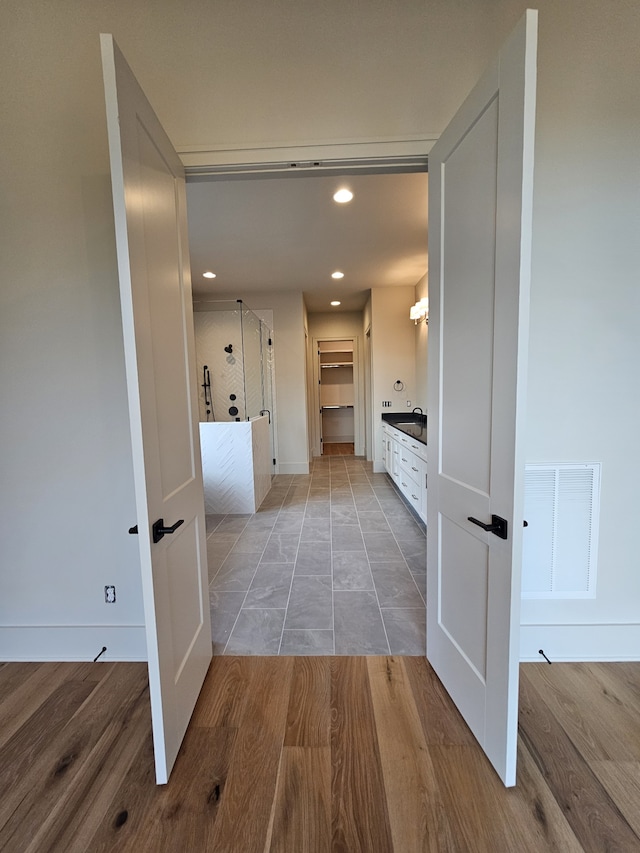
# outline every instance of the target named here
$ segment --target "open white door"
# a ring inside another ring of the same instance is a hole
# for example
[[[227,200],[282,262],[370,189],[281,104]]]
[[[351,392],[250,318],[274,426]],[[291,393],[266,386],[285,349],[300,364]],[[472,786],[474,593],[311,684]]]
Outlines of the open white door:
[[[536,72],[537,12],[530,9],[429,154],[429,227],[430,271],[429,294],[429,451],[427,656],[505,785],[515,785],[516,768],[524,465],[523,436],[528,330]],[[506,538],[484,530],[470,519],[489,525],[496,516],[506,521]]]
[[[195,357],[183,166],[110,34],[101,36],[108,128],[136,499],[157,783],[167,782],[212,657],[203,491],[198,428],[198,408],[195,387]]]

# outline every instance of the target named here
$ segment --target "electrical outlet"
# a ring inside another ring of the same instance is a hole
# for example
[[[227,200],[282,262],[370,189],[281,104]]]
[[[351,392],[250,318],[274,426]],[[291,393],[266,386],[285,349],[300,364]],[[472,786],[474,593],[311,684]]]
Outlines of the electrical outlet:
[[[116,602],[116,590],[115,585],[105,585],[104,589],[105,599],[105,603],[109,604]]]

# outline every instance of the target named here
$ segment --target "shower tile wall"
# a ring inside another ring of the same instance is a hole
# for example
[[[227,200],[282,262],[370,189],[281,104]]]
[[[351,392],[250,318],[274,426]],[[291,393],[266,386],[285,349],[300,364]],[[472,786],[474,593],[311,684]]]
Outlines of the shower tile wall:
[[[214,654],[266,655],[327,654],[425,654],[426,539],[424,527],[406,507],[385,474],[372,474],[372,464],[356,457],[333,457],[315,459],[311,475],[278,475],[259,511],[251,516],[207,516],[212,627]]]
[[[194,318],[199,407],[200,421],[207,421],[202,382],[204,364],[208,366],[210,373],[214,417],[208,420],[234,420],[227,410],[234,404],[238,409],[238,418],[245,419],[242,336],[240,313],[239,309],[227,311],[195,311]],[[224,347],[232,345],[232,353],[225,352]],[[231,394],[235,394],[237,398],[234,402],[229,399]]]

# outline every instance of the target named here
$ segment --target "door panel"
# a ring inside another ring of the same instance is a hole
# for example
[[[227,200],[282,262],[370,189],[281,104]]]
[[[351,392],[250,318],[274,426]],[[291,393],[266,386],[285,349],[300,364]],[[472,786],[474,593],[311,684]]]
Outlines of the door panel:
[[[427,656],[505,784],[515,785],[516,763],[520,593],[524,467],[523,434],[528,325],[535,90],[537,14],[530,9],[430,153],[429,410],[428,463],[429,467],[427,609]],[[488,524],[494,514],[507,519],[508,535],[506,541],[470,522],[470,517]]]
[[[159,784],[167,781],[202,685],[212,654],[208,590],[203,489],[198,427],[194,333],[186,225],[186,205],[183,167],[112,37],[101,35],[127,382],[147,648],[156,775]],[[151,529],[162,519],[163,536],[154,536]]]
[[[441,301],[441,314],[446,312],[447,334],[443,339],[442,462],[443,474],[485,492],[489,492],[490,462],[493,314],[495,265],[495,218],[491,215],[496,203],[497,130],[497,99],[494,99],[477,121],[471,125],[460,142],[443,162],[442,179],[446,202],[443,225],[444,253],[447,260],[447,284],[446,301]],[[478,169],[478,151],[483,152],[483,167]],[[473,413],[473,430],[469,429],[469,412]]]

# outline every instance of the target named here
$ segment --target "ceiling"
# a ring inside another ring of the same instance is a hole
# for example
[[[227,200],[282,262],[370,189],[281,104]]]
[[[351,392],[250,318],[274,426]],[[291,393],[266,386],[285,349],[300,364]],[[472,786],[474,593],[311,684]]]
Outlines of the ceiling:
[[[367,301],[369,290],[375,286],[415,285],[427,270],[427,172],[357,175],[342,178],[315,173],[275,176],[189,179],[187,191],[190,251],[194,302],[207,299],[242,299],[251,307],[251,295],[261,291],[302,291],[308,311],[360,311]],[[332,197],[334,192],[345,185],[355,194],[349,204],[337,204]],[[339,269],[345,277],[335,282],[330,274]],[[216,279],[202,278],[205,271],[216,272]],[[340,308],[331,308],[330,300],[340,300]]]

